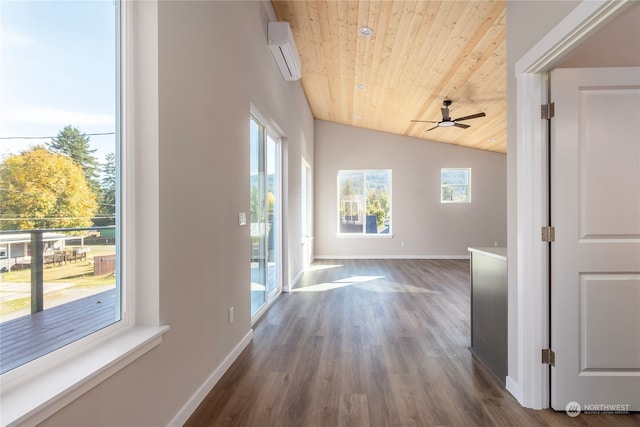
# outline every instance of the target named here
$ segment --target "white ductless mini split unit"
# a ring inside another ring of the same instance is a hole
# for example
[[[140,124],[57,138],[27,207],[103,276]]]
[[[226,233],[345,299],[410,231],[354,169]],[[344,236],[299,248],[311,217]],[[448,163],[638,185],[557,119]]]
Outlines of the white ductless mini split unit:
[[[301,67],[300,60],[297,49],[294,42],[290,27],[288,22],[268,22],[268,44],[274,58],[283,76],[286,81],[295,81],[301,79]]]

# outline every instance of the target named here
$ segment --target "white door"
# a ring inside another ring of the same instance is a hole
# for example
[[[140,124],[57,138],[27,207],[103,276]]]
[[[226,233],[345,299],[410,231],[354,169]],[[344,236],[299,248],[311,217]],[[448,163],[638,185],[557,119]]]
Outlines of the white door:
[[[551,98],[555,104],[555,116],[551,121],[551,223],[555,228],[555,241],[551,246],[551,347],[555,354],[555,367],[551,367],[551,406],[557,410],[564,410],[570,402],[577,402],[583,410],[604,411],[640,411],[640,68],[599,68],[595,69],[559,69],[551,72]],[[606,407],[588,405],[620,405]]]

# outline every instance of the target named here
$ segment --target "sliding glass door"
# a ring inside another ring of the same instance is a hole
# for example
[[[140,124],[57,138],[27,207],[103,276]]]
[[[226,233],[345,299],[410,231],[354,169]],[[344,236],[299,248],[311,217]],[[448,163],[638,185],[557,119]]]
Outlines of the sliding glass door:
[[[280,271],[281,245],[281,196],[280,147],[279,138],[259,121],[256,117],[250,116],[250,195],[251,239],[252,250],[251,255],[251,311],[252,317],[269,304],[281,291],[281,275]]]

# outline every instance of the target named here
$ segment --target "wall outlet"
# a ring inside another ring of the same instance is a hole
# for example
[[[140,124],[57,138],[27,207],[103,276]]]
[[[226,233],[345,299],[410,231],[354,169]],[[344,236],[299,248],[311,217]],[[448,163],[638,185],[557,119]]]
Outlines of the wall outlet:
[[[229,324],[230,324],[234,322],[234,307],[230,307],[228,313],[228,318]]]
[[[403,247],[405,246],[405,242],[403,241],[401,241],[400,246]]]
[[[494,242],[494,247],[498,247],[498,242]]]

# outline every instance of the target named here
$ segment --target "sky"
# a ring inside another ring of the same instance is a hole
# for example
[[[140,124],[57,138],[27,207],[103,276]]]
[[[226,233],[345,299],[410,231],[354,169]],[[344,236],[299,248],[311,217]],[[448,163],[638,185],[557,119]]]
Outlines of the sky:
[[[8,137],[53,137],[68,124],[77,127],[85,134],[115,132],[116,63],[115,8],[112,0],[55,1],[0,0],[0,160],[11,154],[17,154],[33,145],[46,143],[51,139],[4,139]],[[106,154],[115,151],[115,136],[90,136],[91,147],[97,149],[95,155],[102,163]]]

